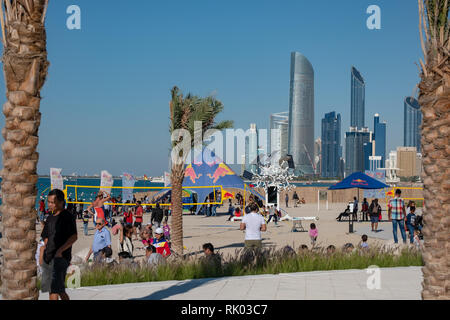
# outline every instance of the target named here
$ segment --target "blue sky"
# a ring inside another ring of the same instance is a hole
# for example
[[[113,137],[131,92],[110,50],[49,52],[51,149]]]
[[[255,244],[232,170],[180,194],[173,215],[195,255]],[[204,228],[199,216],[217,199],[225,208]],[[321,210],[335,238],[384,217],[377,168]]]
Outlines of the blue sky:
[[[63,174],[79,173],[98,174],[103,168],[116,175],[128,170],[137,175],[159,175],[168,168],[169,138],[169,92],[175,84],[184,91],[205,96],[214,92],[226,107],[219,120],[233,119],[237,128],[248,128],[251,121],[261,128],[269,127],[269,114],[288,110],[290,53],[297,50],[309,59],[315,71],[315,136],[320,137],[320,122],[325,113],[332,111],[341,112],[343,133],[350,125],[350,69],[353,64],[362,74],[366,82],[366,125],[373,129],[373,113],[379,113],[381,120],[387,120],[387,152],[403,144],[403,99],[412,94],[419,79],[416,63],[421,57],[418,27],[417,2],[408,0],[364,0],[332,1],[276,0],[216,1],[210,0],[180,1],[135,0],[126,2],[99,0],[51,0],[47,16],[48,58],[51,63],[47,80],[42,92],[38,174],[48,174],[50,167],[63,168]],[[381,30],[368,30],[366,8],[373,3],[381,7]],[[81,30],[67,30],[67,6],[75,4],[81,7]],[[6,101],[4,80],[1,76],[0,95],[2,104]],[[0,117],[0,126],[4,126],[4,117]]]

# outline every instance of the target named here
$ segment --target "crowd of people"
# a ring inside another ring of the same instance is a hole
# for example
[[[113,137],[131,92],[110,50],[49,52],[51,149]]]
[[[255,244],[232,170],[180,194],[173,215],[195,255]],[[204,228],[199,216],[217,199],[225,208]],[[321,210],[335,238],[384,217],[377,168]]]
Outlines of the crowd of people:
[[[407,237],[406,233],[409,233],[409,240],[410,244],[414,244],[418,247],[423,239],[422,231],[423,223],[422,215],[416,215],[416,205],[415,201],[410,200],[406,206],[404,201],[401,197],[401,189],[396,189],[394,198],[390,199],[387,205],[388,217],[388,221],[392,222],[394,243],[398,243],[398,239],[397,230],[399,229],[402,237],[403,243],[407,243]],[[383,210],[377,199],[373,199],[370,206],[366,198],[364,198],[361,208],[361,218],[359,221],[369,221],[370,217],[371,227],[371,232],[379,232],[378,228],[378,224],[382,219],[382,212]],[[346,209],[342,212],[336,218],[337,221],[341,221],[344,216],[355,221],[358,221],[358,200],[355,196],[353,202],[349,203]]]
[[[95,231],[91,247],[84,260],[87,263],[111,265],[120,264],[134,264],[135,248],[132,237],[143,242],[145,251],[146,263],[150,266],[155,266],[165,262],[168,257],[172,255],[170,240],[170,228],[167,222],[170,214],[170,208],[161,206],[167,199],[146,208],[142,206],[142,201],[148,202],[148,196],[140,200],[133,199],[137,205],[132,205],[129,201],[123,205],[119,205],[121,199],[111,199],[110,195],[105,192],[100,191],[94,201],[84,211],[82,205],[72,205],[71,201],[66,205],[64,192],[55,188],[48,195],[46,208],[43,199],[39,202],[38,220],[42,225],[41,237],[36,252],[36,260],[38,267],[38,271],[42,279],[42,292],[48,292],[51,300],[61,299],[65,300],[69,299],[65,291],[65,281],[67,270],[72,258],[72,246],[78,238],[76,224],[77,218],[83,221],[84,234],[88,236],[88,225],[91,219],[94,223]],[[151,212],[151,218],[149,223],[143,227],[143,218],[144,212]],[[111,233],[118,236],[116,248],[113,249]],[[118,262],[113,257],[113,252],[117,248]],[[109,206],[107,202],[119,204]],[[120,218],[117,223],[115,217]]]
[[[89,234],[87,226],[92,219],[95,225],[95,232],[91,246],[84,260],[85,263],[108,265],[135,264],[136,249],[133,241],[141,241],[145,251],[145,262],[150,268],[167,263],[167,259],[172,256],[168,218],[170,214],[170,206],[164,205],[168,199],[146,207],[142,206],[142,201],[148,203],[148,197],[137,201],[135,206],[129,202],[124,205],[114,202],[108,194],[100,191],[95,200],[85,209],[81,206],[65,205],[64,193],[60,190],[54,189],[48,195],[48,210],[40,203],[38,217],[43,227],[35,258],[42,277],[42,292],[49,292],[51,300],[69,299],[65,291],[66,272],[72,258],[71,247],[78,238],[76,224],[76,219],[82,219],[85,236]],[[236,208],[230,200],[229,205],[230,218],[234,216],[241,217],[240,228],[245,234],[244,240],[246,249],[262,249],[262,233],[267,230],[267,224],[274,220],[275,226],[282,213],[273,205],[264,206],[260,199],[251,195],[244,208],[239,196]],[[397,226],[399,226],[404,244],[406,242],[406,229],[410,234],[410,242],[421,247],[421,217],[415,214],[415,203],[411,202],[405,207],[399,188],[394,198],[389,201],[388,206],[389,221],[392,221],[394,240],[397,244]],[[365,221],[370,217],[373,231],[377,231],[377,226],[382,210],[376,198],[369,204],[365,198],[362,204],[362,216]],[[204,254],[204,261],[220,267],[220,256],[214,253],[214,245],[206,242],[203,246]],[[319,233],[317,226],[311,222],[309,233],[312,249],[317,249]],[[357,214],[357,200],[355,197],[352,209],[349,205],[344,213],[349,216]],[[357,249],[365,250],[369,248],[367,235],[363,235]],[[143,226],[143,216],[145,212],[151,213],[150,222]],[[343,246],[344,253],[356,250],[352,243]],[[336,249],[333,245],[326,247],[326,253],[334,253]],[[111,234],[118,235],[116,246],[113,247]],[[301,252],[309,250],[307,245],[303,245],[296,251]],[[297,254],[294,249],[285,247],[288,254]],[[113,250],[117,250],[118,262],[113,257]],[[109,207],[107,203],[114,203]],[[408,207],[409,213],[405,214]],[[342,218],[342,213],[337,219]]]

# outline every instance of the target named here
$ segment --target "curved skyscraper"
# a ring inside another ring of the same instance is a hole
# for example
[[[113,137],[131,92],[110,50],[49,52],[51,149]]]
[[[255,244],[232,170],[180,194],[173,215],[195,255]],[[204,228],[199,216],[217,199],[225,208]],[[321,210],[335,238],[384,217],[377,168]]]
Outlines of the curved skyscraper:
[[[351,69],[351,122],[350,126],[358,129],[362,129],[365,125],[365,83],[359,71],[353,66]]]
[[[421,146],[421,131],[420,127],[422,122],[422,115],[418,101],[413,97],[407,97],[404,102],[404,147],[415,147],[420,154]]]
[[[297,52],[291,52],[291,58],[290,81],[290,97],[289,101],[288,154],[292,155],[295,167],[295,175],[314,174],[312,162],[314,155],[314,71],[312,65],[305,56]]]

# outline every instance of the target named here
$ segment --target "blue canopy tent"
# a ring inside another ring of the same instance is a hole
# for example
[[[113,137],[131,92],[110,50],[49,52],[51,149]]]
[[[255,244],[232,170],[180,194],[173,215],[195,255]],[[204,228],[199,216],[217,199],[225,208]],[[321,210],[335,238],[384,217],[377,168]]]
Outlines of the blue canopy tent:
[[[329,188],[329,190],[335,190],[356,188],[359,189],[379,189],[388,188],[389,186],[384,183],[365,174],[360,172],[356,172],[339,182]],[[352,233],[353,231],[353,220],[349,219],[349,232]],[[358,203],[359,201],[359,190],[358,192]]]
[[[266,198],[261,195],[255,190],[245,184],[243,180],[209,149],[205,148],[200,156],[194,160],[194,163],[186,166],[185,171],[185,177],[183,183],[183,187],[197,193],[197,199],[199,203],[203,203],[208,196],[215,191],[220,190],[220,185],[224,189],[228,188],[245,189],[262,200]],[[197,206],[197,213],[200,210],[201,206]],[[164,194],[169,191],[163,190]],[[159,193],[155,197],[161,194]]]
[[[367,189],[377,189],[388,188],[389,186],[380,181],[360,172],[356,172],[339,182],[329,188],[329,190],[350,189],[350,188]]]

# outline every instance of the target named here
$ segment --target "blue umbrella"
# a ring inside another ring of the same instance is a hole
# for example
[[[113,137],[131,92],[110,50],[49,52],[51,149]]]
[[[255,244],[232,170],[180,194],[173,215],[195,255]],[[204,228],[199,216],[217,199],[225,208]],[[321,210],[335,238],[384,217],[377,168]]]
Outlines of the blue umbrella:
[[[377,189],[388,188],[389,186],[384,183],[365,174],[360,172],[355,172],[349,176],[338,183],[330,187],[329,190],[350,189],[350,188],[367,189]]]

